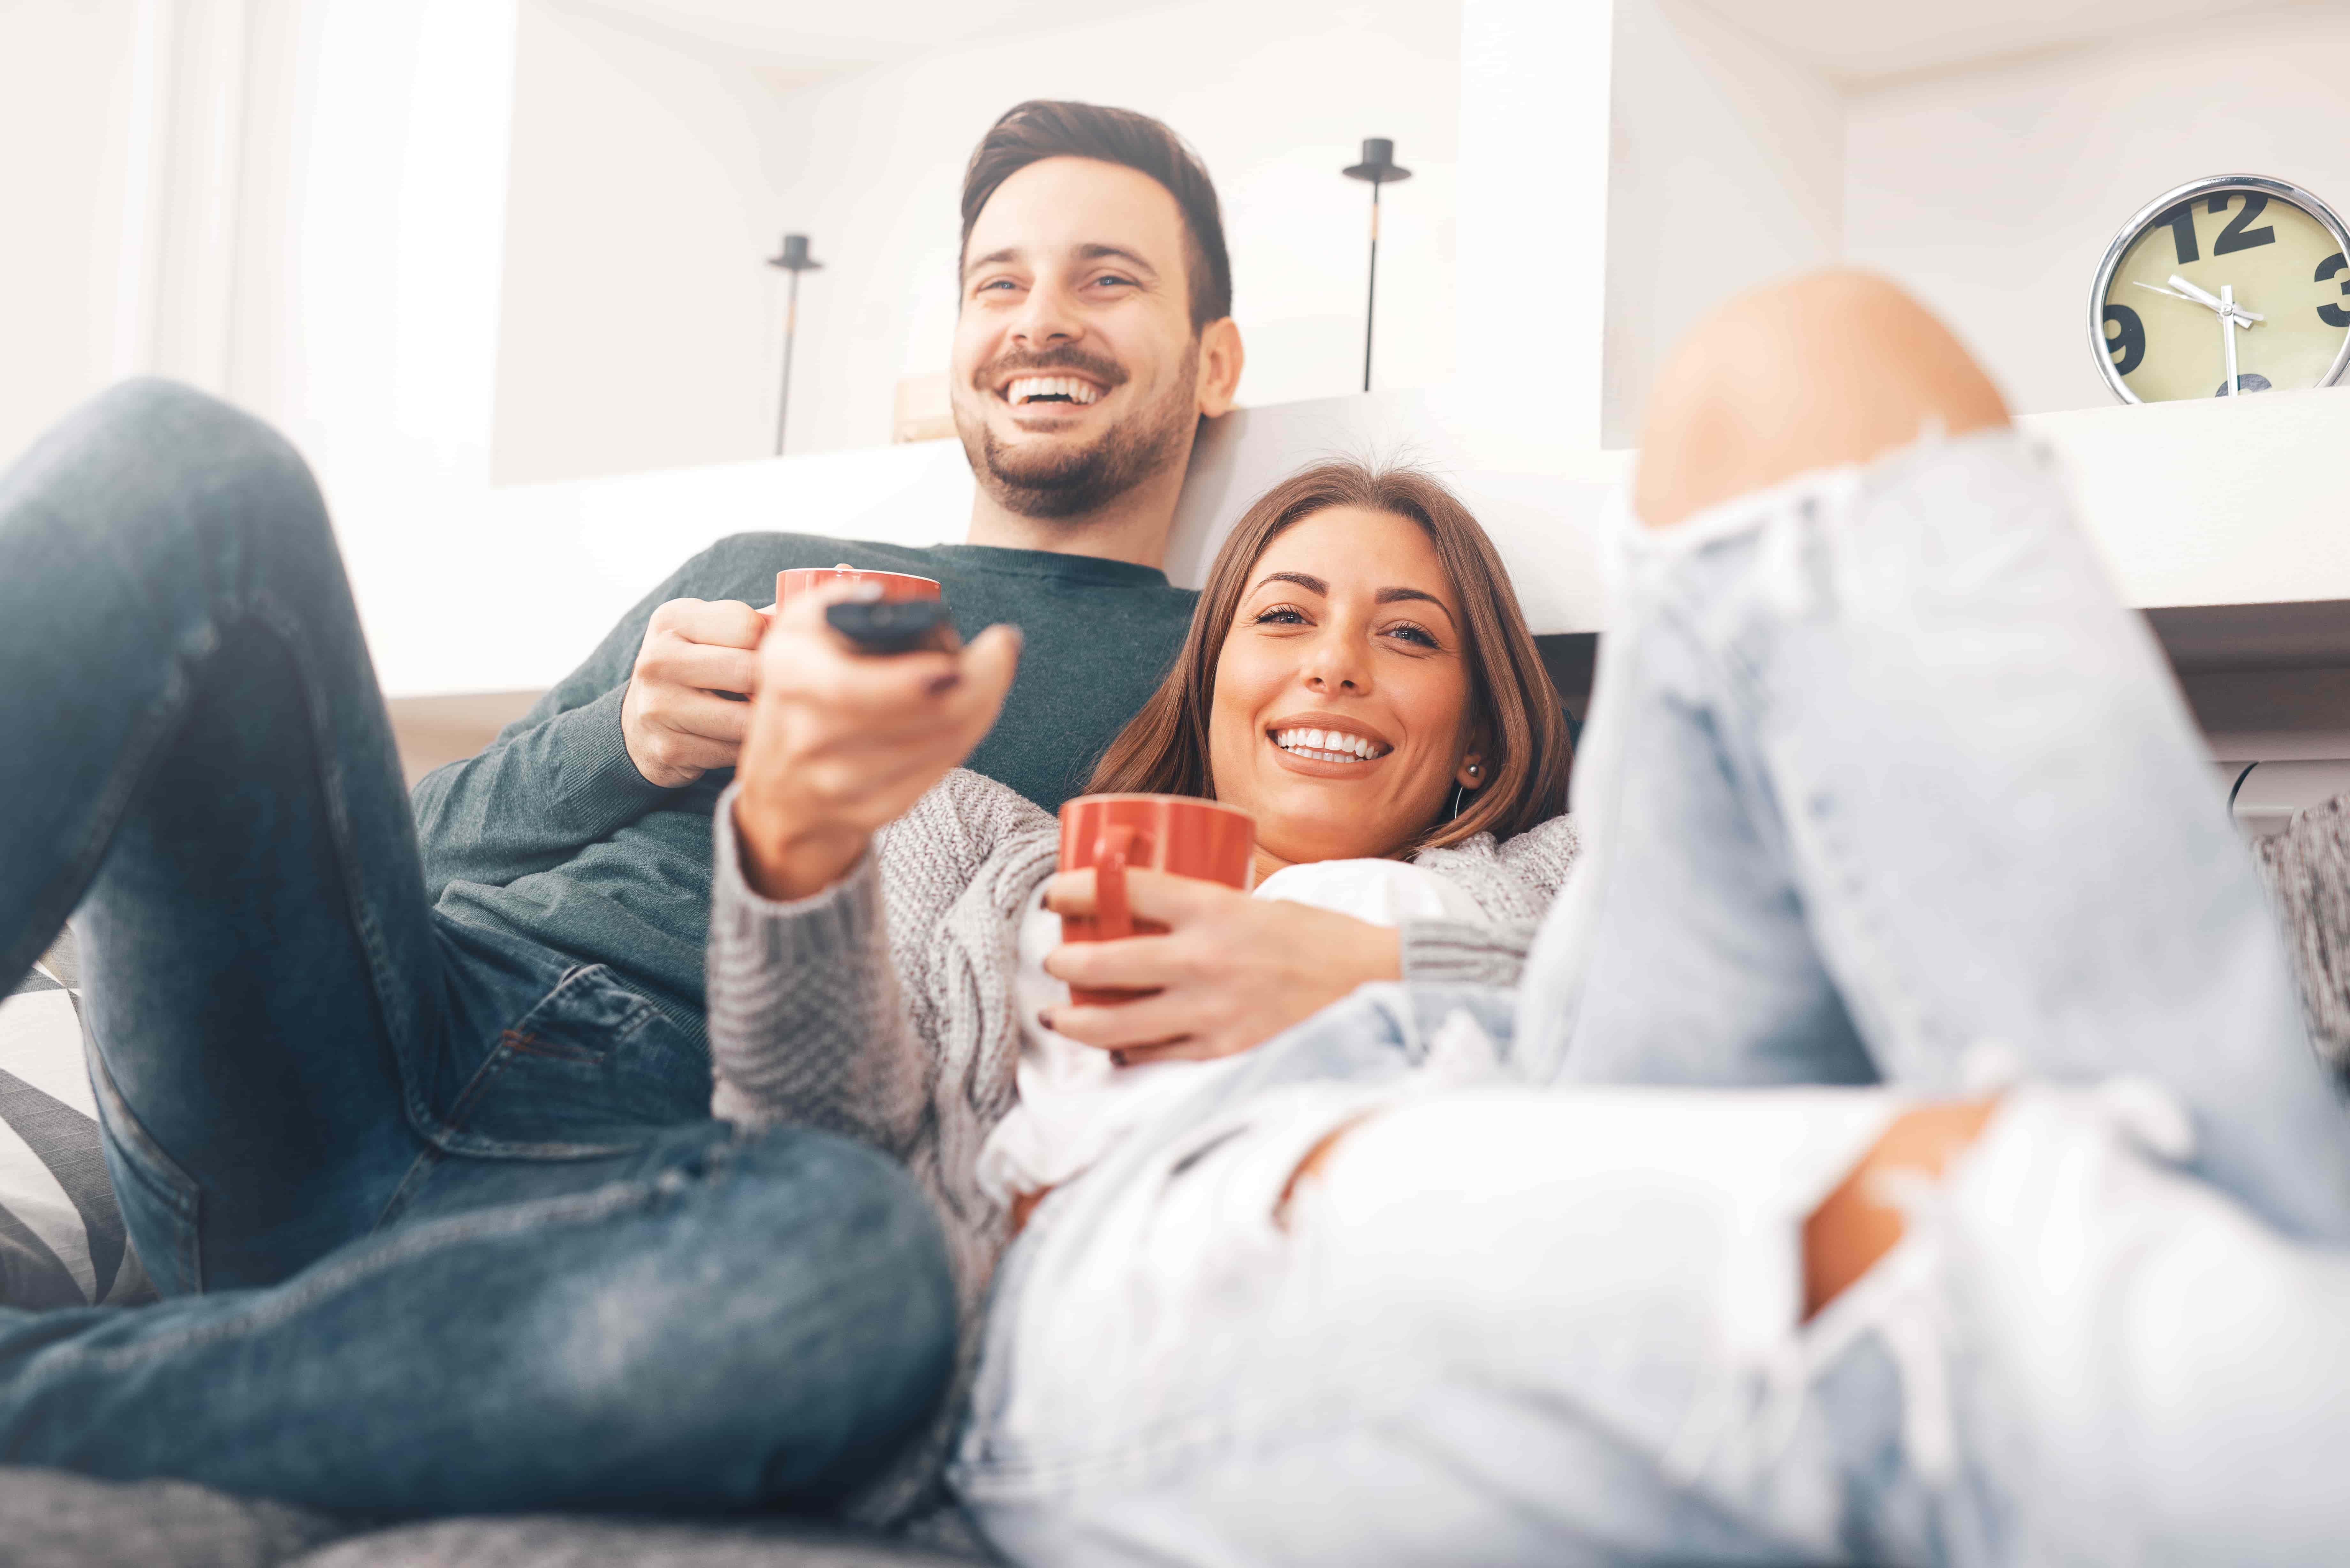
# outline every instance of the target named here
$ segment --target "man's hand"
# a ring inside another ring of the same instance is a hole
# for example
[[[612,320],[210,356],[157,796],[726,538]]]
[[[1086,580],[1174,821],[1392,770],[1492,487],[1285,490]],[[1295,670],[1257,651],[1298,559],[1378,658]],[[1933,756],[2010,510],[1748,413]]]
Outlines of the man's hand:
[[[1127,874],[1134,917],[1169,928],[1166,934],[1058,946],[1045,962],[1047,973],[1080,988],[1154,991],[1158,993],[1110,1006],[1067,1005],[1052,1009],[1046,1025],[1074,1040],[1114,1052],[1126,1064],[1169,1058],[1211,1059],[1252,1049],[1368,981],[1400,979],[1400,937],[1394,929],[1286,900],[1256,898],[1218,883],[1136,868]],[[1094,913],[1094,873],[1089,869],[1061,874],[1048,885],[1046,906],[1059,914]]]
[[[667,788],[682,787],[711,769],[734,765],[748,725],[750,708],[716,693],[749,693],[755,686],[755,650],[769,622],[745,602],[676,599],[660,605],[651,615],[620,711],[623,738],[629,759],[647,782]]]
[[[741,790],[733,812],[747,878],[770,898],[804,898],[831,885],[856,865],[875,830],[899,816],[969,753],[993,724],[1016,670],[1021,636],[1011,626],[992,627],[968,646],[881,656],[861,655],[824,620],[826,606],[857,595],[851,587],[800,594],[778,615],[759,650],[748,732],[737,767]]]

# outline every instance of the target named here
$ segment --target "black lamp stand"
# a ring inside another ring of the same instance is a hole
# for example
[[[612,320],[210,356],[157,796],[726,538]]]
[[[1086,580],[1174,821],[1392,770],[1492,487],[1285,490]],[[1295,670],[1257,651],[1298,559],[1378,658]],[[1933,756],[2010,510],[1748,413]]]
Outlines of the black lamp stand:
[[[777,456],[783,453],[796,324],[796,304],[800,275],[804,272],[822,269],[823,264],[810,256],[808,236],[791,233],[783,237],[781,254],[767,259],[767,265],[786,270],[789,275],[785,347],[775,449]]]
[[[1369,182],[1371,189],[1369,243],[1369,276],[1367,295],[1363,390],[1370,390],[1379,213],[1379,190],[1383,184],[1409,179],[1412,171],[1393,162],[1394,143],[1390,138],[1366,138],[1362,143],[1361,161],[1342,171],[1347,177]]]

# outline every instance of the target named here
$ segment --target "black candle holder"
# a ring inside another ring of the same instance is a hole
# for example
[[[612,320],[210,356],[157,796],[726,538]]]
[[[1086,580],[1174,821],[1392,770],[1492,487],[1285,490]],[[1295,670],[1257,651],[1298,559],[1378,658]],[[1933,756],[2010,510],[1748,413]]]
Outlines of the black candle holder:
[[[783,236],[781,254],[766,259],[766,265],[785,270],[790,275],[785,325],[785,337],[775,449],[776,455],[783,453],[796,324],[796,305],[801,273],[822,269],[824,265],[811,256],[807,235],[788,233]]]
[[[1341,171],[1348,178],[1369,182],[1371,189],[1368,286],[1367,291],[1363,390],[1370,390],[1379,218],[1379,190],[1383,184],[1409,179],[1412,171],[1397,164],[1393,159],[1394,144],[1390,138],[1366,138],[1362,143],[1361,161]]]

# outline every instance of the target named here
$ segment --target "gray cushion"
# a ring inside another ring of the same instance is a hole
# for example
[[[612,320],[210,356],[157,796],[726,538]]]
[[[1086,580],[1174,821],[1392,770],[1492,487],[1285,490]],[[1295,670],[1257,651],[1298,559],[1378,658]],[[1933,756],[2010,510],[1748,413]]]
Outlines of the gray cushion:
[[[2350,795],[2343,795],[2299,813],[2286,831],[2257,840],[2256,851],[2261,869],[2277,903],[2285,939],[2300,981],[2306,1025],[2314,1049],[2337,1074],[2350,1079]]]
[[[151,1290],[129,1247],[105,1161],[88,1074],[74,950],[68,936],[0,1004],[0,1304],[33,1308],[126,1303],[151,1298]]]
[[[913,1568],[968,1564],[976,1560],[820,1524],[776,1519],[688,1521],[560,1516],[462,1519],[369,1529],[317,1512],[172,1481],[112,1482],[49,1470],[0,1468],[0,1563],[10,1568]]]
[[[0,1560],[10,1568],[270,1568],[349,1528],[316,1513],[269,1502],[232,1498],[198,1486],[172,1481],[106,1482],[50,1470],[0,1469]]]
[[[622,1563],[630,1568],[906,1568],[924,1564],[966,1567],[974,1559],[948,1555],[862,1533],[781,1521],[709,1522],[608,1521],[573,1517],[450,1520],[385,1530],[343,1540],[298,1559],[299,1568],[376,1568],[394,1563],[411,1568],[597,1568]]]

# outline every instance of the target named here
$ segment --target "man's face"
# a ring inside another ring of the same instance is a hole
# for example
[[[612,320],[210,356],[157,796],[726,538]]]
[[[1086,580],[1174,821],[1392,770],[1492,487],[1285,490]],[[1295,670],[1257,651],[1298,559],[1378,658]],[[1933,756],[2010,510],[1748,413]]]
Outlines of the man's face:
[[[999,504],[1020,515],[1048,520],[1088,514],[1188,456],[1198,416],[1204,411],[1200,392],[1199,337],[1191,326],[1184,223],[1172,194],[1150,177],[1124,166],[1058,156],[1027,166],[1005,180],[983,207],[967,244],[950,387],[956,426],[978,481]]]

